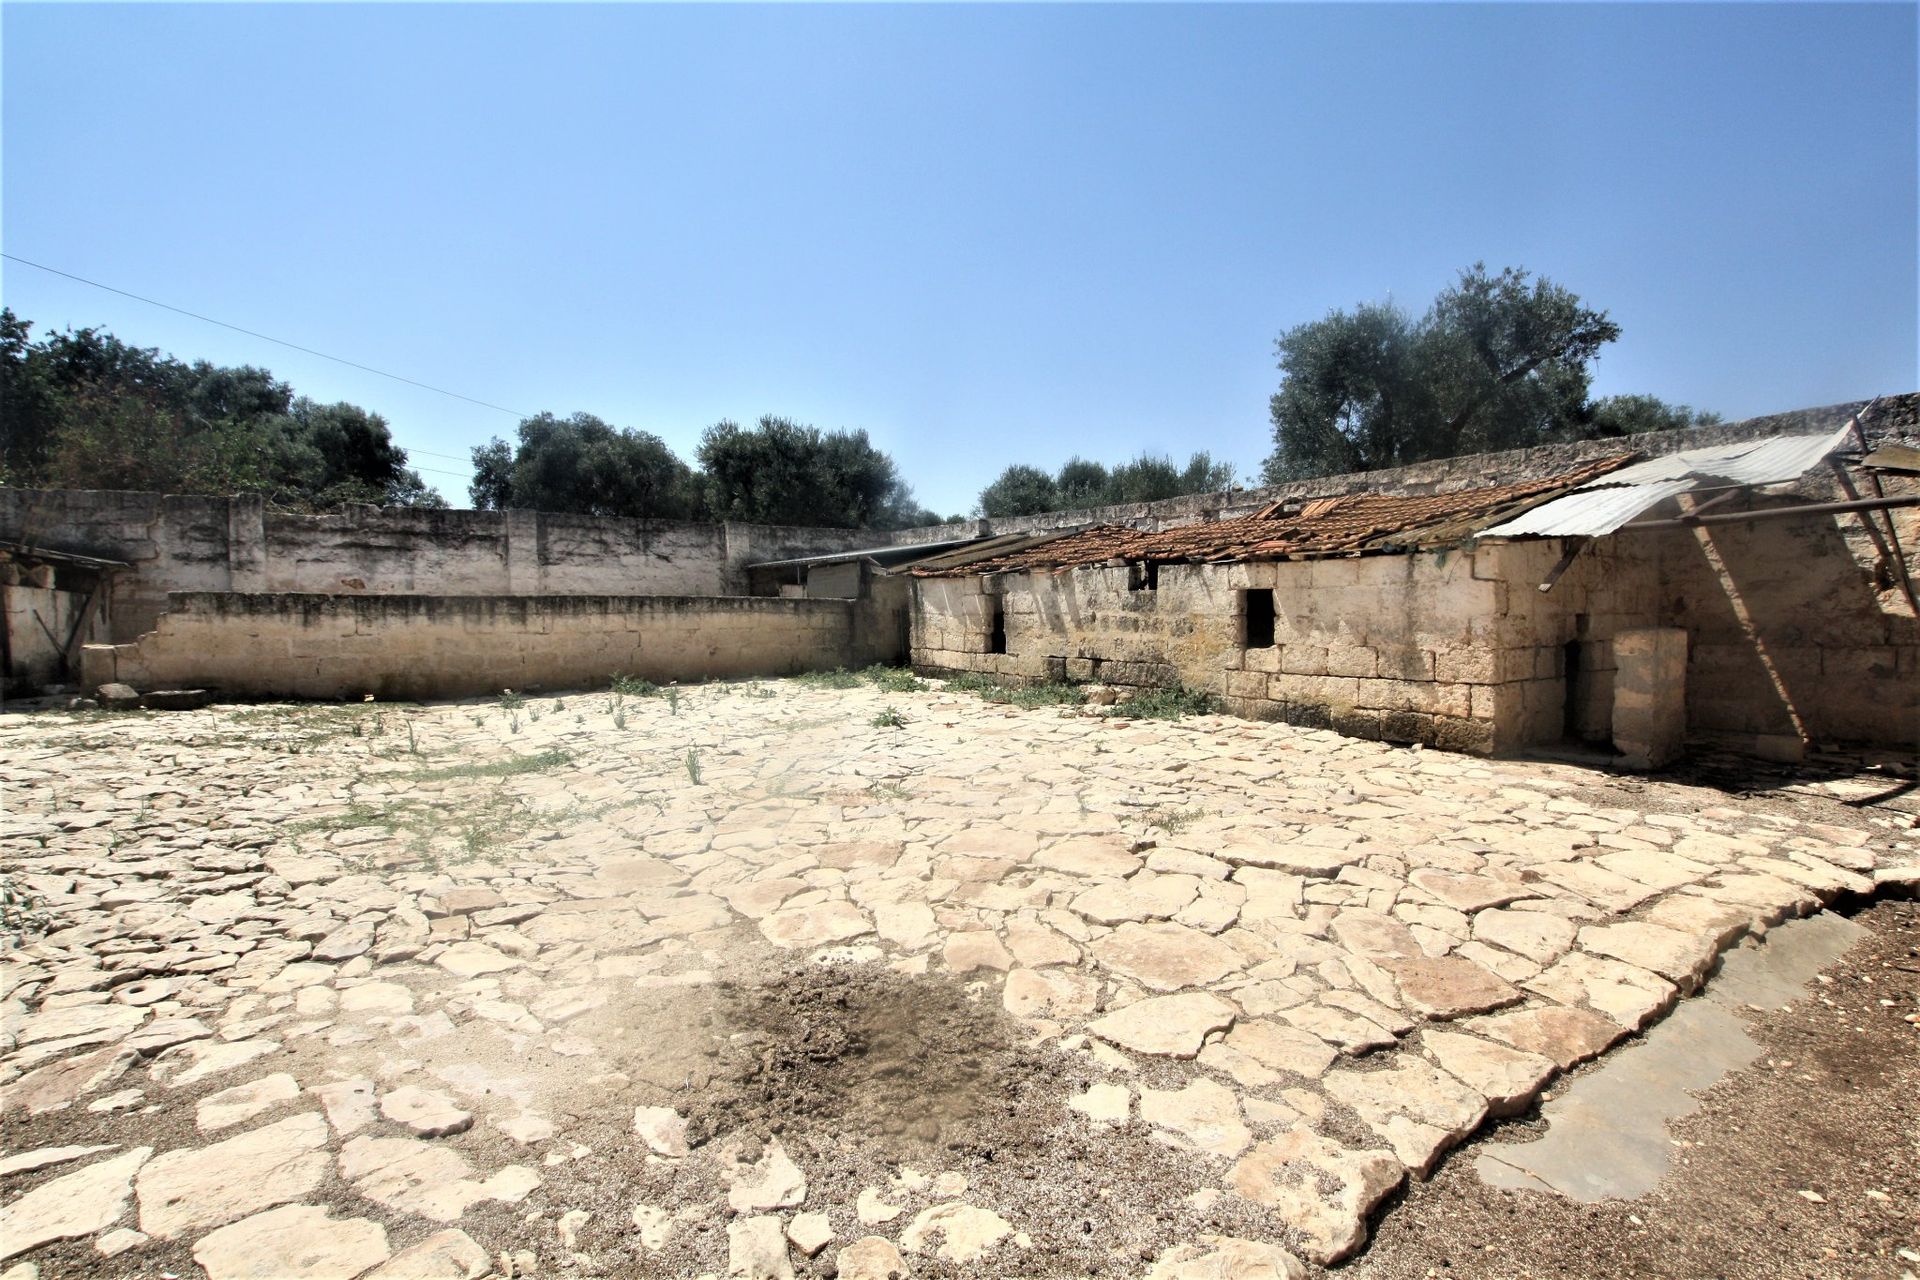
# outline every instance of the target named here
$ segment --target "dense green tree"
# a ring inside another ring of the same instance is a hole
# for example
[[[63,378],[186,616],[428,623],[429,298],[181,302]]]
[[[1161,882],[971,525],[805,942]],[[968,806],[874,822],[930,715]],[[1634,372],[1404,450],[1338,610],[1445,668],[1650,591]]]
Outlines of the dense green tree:
[[[864,430],[826,432],[769,414],[749,429],[729,420],[713,425],[703,434],[698,453],[707,508],[714,519],[776,524],[892,529],[939,522],[938,516],[916,504],[890,457],[873,446]]]
[[[1145,453],[1112,468],[1075,456],[1052,475],[1027,465],[1011,465],[980,494],[979,510],[988,517],[1006,517],[1153,501],[1191,494],[1220,491],[1232,487],[1235,472],[1231,464],[1216,463],[1207,452],[1194,453],[1184,469],[1177,467],[1169,457]]]
[[[445,506],[406,463],[384,419],[350,404],[320,405],[302,398],[262,368],[182,362],[93,328],[54,333],[35,343],[28,323],[0,310],[0,481],[46,487],[143,489],[185,493],[261,492],[277,503],[308,508],[348,501]]]
[[[1008,467],[982,491],[979,500],[980,513],[989,517],[1014,517],[1061,509],[1057,483],[1054,477],[1037,468],[1021,464],[1015,464]]]
[[[1391,304],[1365,304],[1289,330],[1276,343],[1284,382],[1269,404],[1277,448],[1263,469],[1269,483],[1338,472],[1377,469],[1457,454],[1528,446],[1553,439],[1582,438],[1589,426],[1588,391],[1591,365],[1601,347],[1619,337],[1619,326],[1564,287],[1512,267],[1495,274],[1475,263],[1418,320]]]
[[[698,514],[698,498],[692,473],[659,437],[642,431],[617,429],[590,413],[576,413],[564,419],[545,411],[520,422],[517,450],[498,438],[472,451],[476,477],[468,490],[476,508],[537,510],[603,516],[684,519]]]
[[[1671,405],[1654,396],[1629,394],[1606,397],[1592,402],[1588,407],[1588,416],[1583,433],[1586,438],[1611,438],[1650,432],[1686,429],[1715,424],[1723,420],[1718,413],[1693,410],[1689,405]]]

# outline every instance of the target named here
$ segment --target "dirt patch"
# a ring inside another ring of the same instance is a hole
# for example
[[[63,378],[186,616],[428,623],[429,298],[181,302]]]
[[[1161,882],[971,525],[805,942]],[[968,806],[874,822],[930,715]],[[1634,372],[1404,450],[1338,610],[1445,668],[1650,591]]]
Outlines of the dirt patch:
[[[1920,1013],[1920,903],[1883,900],[1854,918],[1872,931],[1788,1009],[1756,1017],[1751,1032],[1763,1047],[1763,1059],[1707,1090],[1700,1110],[1672,1125],[1675,1165],[1655,1191],[1637,1200],[1583,1205],[1555,1195],[1490,1189],[1472,1170],[1473,1145],[1456,1154],[1430,1183],[1414,1187],[1385,1215],[1366,1257],[1337,1273],[1355,1280],[1407,1280],[1446,1276],[1581,1280],[1591,1276],[1875,1278],[1920,1275],[1920,1027],[1907,1019]]]

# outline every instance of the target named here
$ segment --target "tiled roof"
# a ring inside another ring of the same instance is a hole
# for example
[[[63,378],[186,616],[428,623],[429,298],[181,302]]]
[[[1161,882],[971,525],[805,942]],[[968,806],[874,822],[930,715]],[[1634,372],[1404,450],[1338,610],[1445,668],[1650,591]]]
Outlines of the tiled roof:
[[[1596,460],[1555,477],[1434,495],[1402,496],[1364,493],[1315,499],[1302,504],[1275,504],[1251,516],[1185,525],[1154,532],[1106,524],[1072,531],[1019,547],[983,547],[971,557],[964,548],[896,571],[926,577],[1085,567],[1113,561],[1204,562],[1304,558],[1454,545],[1492,524],[1628,464],[1634,455],[1622,454]]]

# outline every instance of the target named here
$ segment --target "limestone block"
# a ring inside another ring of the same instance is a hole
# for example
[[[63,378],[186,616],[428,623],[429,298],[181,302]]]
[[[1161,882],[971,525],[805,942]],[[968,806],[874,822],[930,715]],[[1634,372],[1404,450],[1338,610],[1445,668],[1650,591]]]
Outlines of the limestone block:
[[[1687,632],[1678,628],[1644,628],[1624,630],[1614,637],[1613,648],[1618,668],[1615,675],[1612,732],[1614,743],[1628,768],[1657,769],[1677,758],[1683,749],[1686,726]]]

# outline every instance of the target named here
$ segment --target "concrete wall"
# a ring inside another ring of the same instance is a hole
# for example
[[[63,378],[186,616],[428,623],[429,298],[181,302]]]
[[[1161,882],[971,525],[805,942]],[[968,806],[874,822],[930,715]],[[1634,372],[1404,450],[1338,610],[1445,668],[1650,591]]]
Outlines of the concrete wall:
[[[1560,740],[1565,728],[1568,645],[1580,652],[1591,717],[1604,738],[1611,705],[1611,636],[1621,628],[1649,624],[1658,601],[1652,554],[1626,545],[1592,550],[1545,596],[1536,589],[1560,555],[1557,544],[1515,544],[1446,553],[1234,565],[1162,565],[1156,589],[1138,588],[1128,567],[1103,567],[1055,573],[917,580],[913,613],[912,661],[928,671],[981,671],[1021,679],[1095,680],[1130,686],[1182,684],[1215,692],[1233,713],[1329,727],[1357,736],[1423,742],[1479,753]],[[1249,589],[1274,592],[1274,645],[1243,647],[1245,603]],[[1007,652],[990,652],[996,609],[1003,619]]]
[[[487,512],[358,507],[316,517],[267,511],[258,497],[189,497],[106,491],[46,491],[0,488],[0,539],[129,562],[136,571],[116,577],[113,638],[125,641],[153,629],[172,591],[412,594],[498,596],[573,594],[744,595],[746,566],[757,561],[840,551],[873,542],[872,532],[600,518],[529,512]]]
[[[503,689],[542,691],[605,686],[615,672],[661,681],[741,676],[772,676],[899,658],[901,605],[882,601],[794,600],[742,597],[493,596],[328,596],[286,593],[175,593],[156,630],[133,643],[89,646],[82,652],[86,688],[116,680],[142,690],[205,686],[228,696],[432,698],[496,693]]]

